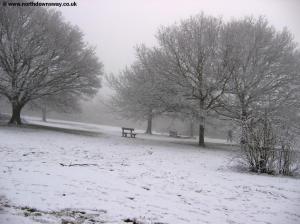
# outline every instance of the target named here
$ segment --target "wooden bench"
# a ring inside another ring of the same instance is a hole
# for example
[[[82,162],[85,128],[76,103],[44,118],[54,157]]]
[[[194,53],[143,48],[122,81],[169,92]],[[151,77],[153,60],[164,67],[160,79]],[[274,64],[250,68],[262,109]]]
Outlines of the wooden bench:
[[[134,128],[130,128],[122,127],[122,137],[127,137],[136,138],[134,137],[138,134],[134,133]]]
[[[177,131],[169,131],[169,136],[172,137],[178,138],[179,137],[177,133]]]

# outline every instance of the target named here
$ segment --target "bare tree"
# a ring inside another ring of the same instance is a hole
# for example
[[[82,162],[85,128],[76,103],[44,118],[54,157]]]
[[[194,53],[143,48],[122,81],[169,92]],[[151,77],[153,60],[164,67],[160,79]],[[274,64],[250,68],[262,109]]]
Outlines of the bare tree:
[[[174,83],[181,93],[181,97],[185,96],[186,100],[192,100],[189,104],[191,110],[198,111],[193,113],[198,115],[200,121],[199,130],[199,145],[204,147],[204,134],[205,118],[208,112],[215,107],[217,101],[224,92],[227,81],[230,75],[230,64],[227,57],[227,46],[223,46],[220,38],[223,27],[223,22],[219,19],[202,14],[183,21],[180,24],[162,28],[159,31],[157,36],[160,46],[157,50],[157,65],[155,66],[160,73],[168,77],[169,83]]]
[[[256,19],[247,17],[241,20],[234,20],[228,23],[225,28],[223,34],[223,45],[227,45],[230,50],[227,55],[232,65],[232,74],[227,86],[226,93],[219,99],[221,108],[218,112],[239,122],[242,127],[242,137],[244,134],[246,123],[253,118],[258,118],[265,114],[266,109],[269,115],[277,113],[282,105],[293,102],[292,104],[297,101],[295,94],[298,87],[293,84],[299,77],[299,59],[297,50],[291,34],[286,29],[278,33],[273,27],[268,24],[267,20],[262,17]]]
[[[108,81],[111,87],[116,93],[111,97],[110,102],[113,106],[115,111],[124,117],[135,120],[147,120],[147,126],[146,133],[151,134],[152,132],[152,122],[153,118],[169,111],[173,111],[172,107],[174,107],[174,92],[176,90],[166,86],[165,80],[163,80],[164,77],[154,71],[152,63],[152,51],[142,46],[137,49],[137,60],[130,68],[126,68],[119,76],[112,75],[108,77]]]
[[[249,17],[239,20],[234,20],[230,22],[225,26],[222,37],[223,45],[228,45],[228,57],[231,62],[232,72],[224,94],[219,99],[219,107],[215,111],[238,122],[242,129],[241,138],[241,148],[246,161],[253,171],[260,172],[277,172],[276,165],[281,173],[290,174],[294,164],[291,159],[293,154],[291,136],[285,133],[295,131],[299,132],[299,114],[296,113],[300,108],[299,94],[300,92],[299,78],[300,70],[299,68],[300,62],[299,52],[291,34],[285,29],[280,32],[276,31],[263,17],[256,19]]]
[[[81,95],[81,94],[88,95],[95,94],[100,85],[100,80],[98,76],[102,74],[102,64],[98,62],[93,49],[86,45],[83,41],[83,34],[75,27],[63,21],[61,14],[58,12],[39,7],[0,7],[0,94],[5,96],[10,102],[12,106],[12,116],[9,123],[21,124],[20,114],[22,109],[28,102],[41,98],[58,94],[63,91]]]

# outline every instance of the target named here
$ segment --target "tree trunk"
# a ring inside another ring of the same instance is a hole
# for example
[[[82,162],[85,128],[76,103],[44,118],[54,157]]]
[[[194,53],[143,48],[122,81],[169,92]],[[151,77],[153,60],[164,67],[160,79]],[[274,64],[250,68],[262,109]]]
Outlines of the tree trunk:
[[[245,147],[246,142],[247,128],[247,123],[246,125],[247,119],[247,113],[245,109],[242,109],[241,122],[242,122],[241,126],[242,130],[242,134],[240,142],[243,149],[244,145]]]
[[[20,125],[22,124],[21,117],[21,111],[23,107],[24,106],[17,103],[12,103],[12,114],[11,118],[9,122],[9,124],[13,124]]]
[[[147,124],[146,134],[152,134],[152,113],[149,113],[148,117]]]
[[[204,124],[202,123],[200,123],[199,128],[199,146],[204,147],[205,147],[204,136]]]
[[[199,133],[199,141],[198,145],[201,147],[205,147],[204,137],[205,127],[204,129],[205,125],[204,127],[205,120],[204,111],[204,101],[202,100],[200,100],[200,116]]]
[[[43,106],[42,109],[42,119],[45,123],[47,120],[47,111],[45,106]]]
[[[190,137],[192,137],[193,139],[194,135],[194,124],[192,119],[190,122]]]

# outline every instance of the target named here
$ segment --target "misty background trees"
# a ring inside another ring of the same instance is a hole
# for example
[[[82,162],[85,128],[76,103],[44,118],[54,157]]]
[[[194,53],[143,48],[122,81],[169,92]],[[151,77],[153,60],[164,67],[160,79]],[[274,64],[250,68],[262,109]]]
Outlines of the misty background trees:
[[[124,117],[129,119],[147,121],[146,134],[152,134],[152,121],[155,117],[169,112],[173,112],[178,104],[178,99],[175,98],[177,89],[172,87],[172,86],[165,78],[155,71],[154,67],[155,65],[152,60],[154,59],[152,51],[142,46],[136,48],[137,59],[135,63],[128,68],[125,68],[123,72],[117,76],[111,75],[107,77],[108,82],[111,88],[116,92],[110,99],[112,110],[120,114]]]
[[[51,95],[36,99],[29,102],[29,107],[31,110],[40,112],[42,117],[42,120],[46,122],[47,120],[47,115],[52,111],[54,111],[60,113],[77,113],[81,111],[81,107],[80,102],[81,97],[78,97],[78,94],[72,94],[71,92],[67,91],[63,91],[59,93],[54,95]]]
[[[102,73],[102,64],[98,61],[93,49],[84,43],[83,39],[83,35],[76,27],[64,22],[61,13],[52,10],[39,7],[0,7],[0,94],[6,97],[9,101],[12,107],[12,115],[9,123],[22,124],[20,114],[22,109],[27,103],[31,101],[54,96],[62,92],[66,92],[79,98],[85,95],[94,95],[100,86],[100,81],[99,77]]]

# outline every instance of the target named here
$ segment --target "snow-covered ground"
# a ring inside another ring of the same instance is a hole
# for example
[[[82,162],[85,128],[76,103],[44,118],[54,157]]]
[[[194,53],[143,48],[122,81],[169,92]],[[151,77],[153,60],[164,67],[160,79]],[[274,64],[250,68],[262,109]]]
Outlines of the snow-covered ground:
[[[245,223],[300,224],[300,179],[285,177],[276,177],[238,172],[232,159],[236,154],[230,145],[226,145],[224,140],[205,139],[214,143],[205,149],[193,145],[194,139],[177,139],[164,136],[148,136],[139,131],[136,139],[120,137],[120,127],[115,127],[51,120],[47,124],[28,117],[29,123],[64,128],[60,131],[30,128],[0,127],[0,223],[29,223],[131,223],[167,223],[172,224],[189,223],[193,224],[210,223]],[[85,135],[67,132],[67,130],[90,131]],[[213,147],[216,142],[220,145],[219,150]]]

